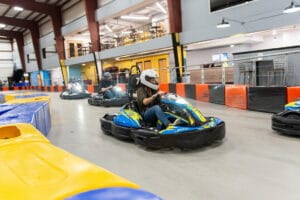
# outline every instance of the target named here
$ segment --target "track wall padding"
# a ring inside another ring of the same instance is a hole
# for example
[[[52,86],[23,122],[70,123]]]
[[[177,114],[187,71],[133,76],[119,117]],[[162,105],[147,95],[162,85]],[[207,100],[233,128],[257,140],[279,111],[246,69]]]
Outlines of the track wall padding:
[[[228,106],[236,108],[245,109],[246,111],[247,107],[247,86],[243,85],[226,85],[225,88],[225,105]]]
[[[196,100],[208,102],[210,101],[210,97],[209,86],[208,84],[196,84],[195,88],[196,90]]]
[[[182,97],[186,97],[185,94],[185,83],[177,83],[176,86],[176,93],[177,95]]]
[[[286,103],[286,87],[249,87],[248,90],[248,109],[250,110],[266,112],[272,113],[276,113],[280,112],[284,110],[284,106]]]
[[[94,89],[93,85],[87,85],[87,88],[88,92],[93,93],[94,91]]]
[[[225,105],[225,85],[217,84],[215,85],[209,85],[209,97],[210,97],[209,99],[211,103],[219,104],[224,105]]]
[[[185,84],[185,97],[193,99],[196,99],[196,88],[195,84]]]
[[[297,100],[300,100],[300,86],[296,86],[298,87],[287,87],[287,103],[293,102]]]
[[[172,83],[170,83],[169,86],[169,92],[172,93],[176,94],[177,90],[176,92],[176,84]]]
[[[171,92],[170,91],[169,88],[169,84],[167,83],[162,83],[161,85],[160,83],[159,90],[166,92],[167,93]]]

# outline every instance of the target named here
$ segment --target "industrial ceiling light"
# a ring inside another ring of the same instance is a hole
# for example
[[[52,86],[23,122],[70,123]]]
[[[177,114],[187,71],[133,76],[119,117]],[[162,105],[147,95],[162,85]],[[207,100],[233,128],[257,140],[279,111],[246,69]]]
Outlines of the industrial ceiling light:
[[[113,32],[111,28],[106,24],[104,26],[109,32]]]
[[[6,27],[6,25],[1,23],[0,24],[0,28],[2,28]]]
[[[293,0],[290,5],[284,9],[283,13],[289,14],[287,13],[292,13],[300,11],[300,5],[295,4]]]
[[[217,24],[216,27],[219,28],[227,28],[231,26],[229,22],[225,21],[224,17],[221,22],[222,23]]]
[[[145,16],[130,15],[124,15],[119,18],[123,19],[127,19],[140,20],[149,20],[149,17]]]
[[[16,11],[22,11],[25,10],[21,7],[15,6],[14,9]]]
[[[156,4],[165,15],[167,12],[163,6],[158,2]]]

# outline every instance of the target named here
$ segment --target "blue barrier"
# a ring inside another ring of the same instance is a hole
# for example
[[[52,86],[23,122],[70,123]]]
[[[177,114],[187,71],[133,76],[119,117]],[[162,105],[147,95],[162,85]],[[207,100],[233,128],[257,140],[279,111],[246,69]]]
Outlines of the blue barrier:
[[[5,101],[5,95],[4,94],[0,94],[0,103],[6,102]]]
[[[35,94],[29,94],[25,95],[27,94],[15,96],[15,99],[26,98],[32,98],[42,96],[49,96],[46,94],[39,93]]]
[[[66,199],[67,200],[117,200],[162,200],[161,198],[151,193],[144,191],[136,189],[128,188],[105,188],[103,189],[93,190],[76,195]]]
[[[12,105],[8,104],[4,104],[0,105],[0,125],[16,123],[29,123],[33,125],[34,126],[46,136],[50,130],[51,128],[51,117],[50,113],[49,104],[46,102],[33,102],[35,103],[18,104]]]

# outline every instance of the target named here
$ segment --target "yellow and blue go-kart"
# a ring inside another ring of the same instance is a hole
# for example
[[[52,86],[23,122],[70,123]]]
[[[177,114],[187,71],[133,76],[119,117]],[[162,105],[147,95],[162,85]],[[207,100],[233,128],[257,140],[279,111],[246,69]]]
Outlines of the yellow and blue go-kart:
[[[107,114],[100,119],[101,128],[105,134],[114,136],[117,138],[124,140],[132,140],[136,143],[151,149],[173,148],[188,149],[193,149],[207,145],[208,145],[216,141],[221,141],[225,136],[225,122],[218,118],[214,117],[204,117],[199,110],[194,107],[184,99],[174,94],[167,94],[162,96],[161,105],[160,105],[170,121],[173,122],[177,119],[180,119],[180,124],[175,126],[170,126],[166,129],[161,129],[161,124],[158,120],[156,128],[145,123],[138,109],[137,103],[133,101],[123,106],[118,114]]]
[[[291,135],[295,135],[299,136],[300,134],[300,100],[298,101],[292,102],[288,104],[285,105],[285,111],[275,114],[272,117],[272,129],[280,132],[286,134]]]

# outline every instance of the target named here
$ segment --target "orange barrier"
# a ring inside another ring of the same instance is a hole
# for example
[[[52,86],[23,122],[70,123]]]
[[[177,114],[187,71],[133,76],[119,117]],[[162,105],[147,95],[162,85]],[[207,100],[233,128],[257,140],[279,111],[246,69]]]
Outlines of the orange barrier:
[[[243,85],[226,85],[225,88],[225,105],[228,106],[247,110],[247,86]]]
[[[2,91],[8,91],[9,89],[9,87],[7,86],[3,86],[2,89]]]
[[[44,91],[48,91],[48,87],[46,86],[42,86],[44,87]]]
[[[185,83],[177,83],[176,86],[176,94],[182,97],[185,97]]]
[[[12,87],[15,89],[13,90],[19,90],[19,87],[17,86]]]
[[[117,84],[117,86],[123,89],[121,90],[124,92],[126,92],[126,84],[122,83]]]
[[[58,92],[62,92],[63,90],[63,86],[57,86]]]
[[[287,101],[288,103],[298,100],[296,99],[300,99],[300,88],[299,86],[297,87],[287,87]]]
[[[163,91],[167,93],[169,93],[169,84],[167,83],[161,83],[159,86],[159,90]]]
[[[54,86],[50,86],[50,91],[53,92],[54,92]]]
[[[210,97],[209,86],[208,84],[196,84],[196,100],[208,102],[210,101]]]
[[[92,85],[87,85],[87,88],[88,92],[93,93],[94,91],[94,86]]]

